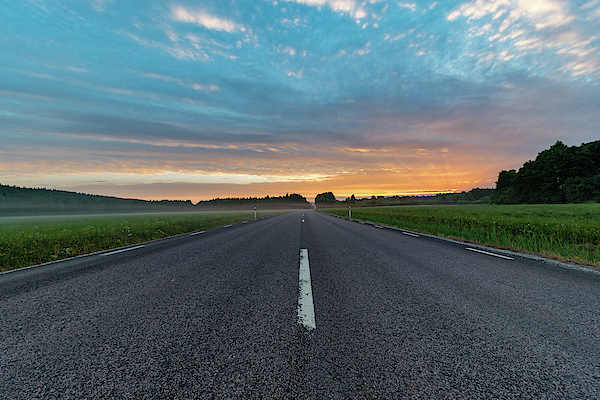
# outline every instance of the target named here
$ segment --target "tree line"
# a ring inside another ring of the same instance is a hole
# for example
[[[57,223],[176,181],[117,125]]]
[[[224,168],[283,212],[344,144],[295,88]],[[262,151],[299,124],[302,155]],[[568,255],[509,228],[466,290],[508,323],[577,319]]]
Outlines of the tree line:
[[[554,145],[538,154],[535,160],[528,161],[518,170],[503,170],[499,174],[495,189],[491,197],[491,203],[496,204],[513,204],[528,203],[532,204],[553,203],[567,203],[600,202],[600,140],[576,146],[567,146],[558,140]]]
[[[267,196],[263,198],[254,197],[246,198],[217,198],[206,201],[201,201],[194,205],[190,200],[169,200],[151,201],[135,199],[129,199],[41,188],[25,188],[14,186],[0,185],[0,216],[41,215],[55,214],[112,213],[169,212],[186,212],[216,210],[251,210],[255,207],[262,209],[311,208],[310,204],[303,196],[296,194],[287,194],[283,196]]]
[[[238,209],[246,209],[255,207],[263,209],[275,209],[298,208],[306,209],[312,207],[305,197],[299,194],[287,194],[284,196],[267,196],[263,198],[254,197],[246,198],[218,198],[211,200],[198,202],[194,207],[198,210],[215,210]]]
[[[388,206],[405,205],[459,205],[482,204],[489,204],[493,189],[479,188],[475,188],[470,191],[465,191],[458,193],[443,193],[425,196],[375,196],[360,198],[356,198],[354,194],[344,200],[337,200],[332,192],[327,192],[319,194],[315,197],[316,206],[320,208],[335,207],[345,207],[349,206],[356,207]]]

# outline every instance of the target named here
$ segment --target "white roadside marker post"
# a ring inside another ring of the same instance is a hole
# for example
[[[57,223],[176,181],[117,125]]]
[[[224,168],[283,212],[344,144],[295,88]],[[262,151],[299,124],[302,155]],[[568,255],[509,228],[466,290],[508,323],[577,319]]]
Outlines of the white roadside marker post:
[[[349,208],[349,218],[352,218],[351,207],[350,205]]]
[[[257,209],[255,205],[254,209],[255,219],[257,219]]]

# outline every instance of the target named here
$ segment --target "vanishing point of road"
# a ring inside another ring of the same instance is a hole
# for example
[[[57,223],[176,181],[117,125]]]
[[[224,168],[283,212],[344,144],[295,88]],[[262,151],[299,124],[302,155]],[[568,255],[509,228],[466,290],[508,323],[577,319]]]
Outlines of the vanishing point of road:
[[[600,275],[516,256],[507,258],[467,250],[470,246],[342,219],[312,211],[296,211],[106,252],[0,275],[0,399],[94,399],[98,398],[203,399],[587,399],[600,398]]]

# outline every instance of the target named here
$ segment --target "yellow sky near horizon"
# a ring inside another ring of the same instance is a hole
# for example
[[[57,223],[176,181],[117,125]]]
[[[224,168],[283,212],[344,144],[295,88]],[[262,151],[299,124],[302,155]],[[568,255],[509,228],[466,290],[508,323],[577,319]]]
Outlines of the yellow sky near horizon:
[[[168,179],[181,177],[170,174],[142,176],[138,174],[110,176],[101,174],[87,175],[57,176],[56,184],[51,184],[53,179],[47,176],[25,177],[18,179],[0,180],[0,183],[28,187],[36,187],[53,188],[92,194],[148,200],[190,200],[195,203],[201,200],[208,200],[219,197],[251,197],[278,196],[288,193],[298,193],[312,201],[317,194],[330,191],[340,199],[354,195],[358,197],[405,195],[423,195],[468,190],[474,187],[494,187],[497,174],[492,171],[487,179],[482,179],[478,169],[471,172],[461,172],[460,174],[428,175],[409,174],[390,171],[366,171],[365,173],[343,174],[332,178],[304,180],[270,180],[259,177],[223,175],[187,177],[187,179]]]

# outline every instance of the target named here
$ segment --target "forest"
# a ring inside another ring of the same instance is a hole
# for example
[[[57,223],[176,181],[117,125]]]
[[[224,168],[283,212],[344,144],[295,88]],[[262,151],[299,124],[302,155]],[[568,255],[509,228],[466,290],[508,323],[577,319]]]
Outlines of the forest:
[[[253,208],[255,206],[261,209],[273,210],[277,209],[302,208],[307,209],[312,207],[305,197],[298,194],[287,194],[284,196],[268,196],[261,198],[219,198],[207,201],[200,201],[194,206],[197,211],[204,210],[208,211],[213,210],[236,210]]]
[[[459,205],[482,204],[489,204],[493,189],[487,189],[475,188],[467,192],[465,191],[458,193],[441,193],[433,195],[423,196],[373,196],[358,199],[353,195],[341,201],[337,200],[332,192],[321,193],[315,197],[316,206],[321,208],[336,207],[347,207],[345,206],[358,207],[387,206],[406,205]]]
[[[296,194],[287,194],[283,196],[256,198],[230,198],[222,199],[218,198],[207,201],[201,201],[195,205],[189,200],[168,200],[152,201],[104,196],[41,188],[24,188],[13,186],[0,185],[0,216],[44,215],[63,214],[88,214],[131,213],[188,212],[200,211],[251,210],[255,207],[262,209],[311,208],[310,204],[303,196]]]
[[[560,204],[569,203],[600,202],[600,140],[576,146],[567,146],[559,141],[548,149],[539,153],[535,160],[528,161],[518,170],[503,170],[499,174],[495,189],[490,198],[492,204]]]

